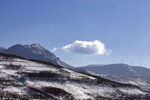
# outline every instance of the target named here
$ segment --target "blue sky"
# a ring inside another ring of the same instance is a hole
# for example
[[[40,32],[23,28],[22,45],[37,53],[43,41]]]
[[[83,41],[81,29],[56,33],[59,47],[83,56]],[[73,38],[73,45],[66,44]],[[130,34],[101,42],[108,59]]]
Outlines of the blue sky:
[[[26,44],[39,43],[45,47],[50,50],[55,47],[60,49],[53,52],[64,61],[74,66],[77,66],[91,64],[100,64],[119,63],[123,62],[124,63],[136,65],[143,65],[150,68],[150,63],[149,61],[150,57],[149,53],[150,49],[149,42],[150,44],[150,5],[150,0],[0,0],[0,46],[7,47],[20,43],[21,44]],[[109,55],[91,55],[72,52],[65,52],[60,48],[67,45],[72,43],[77,40],[84,41],[91,41],[98,40],[102,42],[106,47],[108,49],[112,50],[112,53]]]

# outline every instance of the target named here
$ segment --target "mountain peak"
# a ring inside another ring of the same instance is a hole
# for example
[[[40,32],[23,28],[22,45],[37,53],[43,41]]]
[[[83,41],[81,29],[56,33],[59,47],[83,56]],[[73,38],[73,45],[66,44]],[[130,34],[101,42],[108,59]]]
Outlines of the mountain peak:
[[[26,45],[18,44],[14,45],[8,48],[9,49],[24,49],[22,48],[27,49],[25,51],[28,49],[33,50],[34,54],[36,52],[42,51],[46,51],[46,49],[42,46],[39,44],[35,44],[37,43],[29,45],[25,44]],[[48,50],[47,49],[47,51],[48,51]]]
[[[29,46],[38,47],[42,47],[40,44],[36,43],[32,44]]]
[[[25,45],[21,44],[17,44],[13,45],[14,46],[41,46],[41,45],[37,43],[34,43],[30,45],[26,44]],[[11,46],[11,47],[12,47],[12,46]]]
[[[58,58],[52,53],[43,47],[39,44],[24,45],[20,44],[15,44],[17,45],[12,46],[9,48],[5,50],[4,49],[4,53],[11,54],[23,57],[28,59],[32,59],[46,61],[50,61],[54,62],[55,58],[56,59]]]
[[[44,61],[50,62],[54,64],[60,65],[68,68],[71,68],[71,66],[66,64],[63,62],[51,52],[39,44],[38,43],[35,43],[30,45],[25,44],[27,45],[17,44],[13,46],[12,46],[9,48],[3,51],[3,53],[16,55],[19,56],[23,57],[27,59],[39,60]]]
[[[12,46],[10,46],[13,47],[24,46],[21,44],[16,44]],[[10,48],[10,47],[9,47],[9,48]]]
[[[25,48],[35,49],[40,50],[44,50],[42,51],[46,50],[44,47],[39,44],[33,44],[29,45],[24,45]]]

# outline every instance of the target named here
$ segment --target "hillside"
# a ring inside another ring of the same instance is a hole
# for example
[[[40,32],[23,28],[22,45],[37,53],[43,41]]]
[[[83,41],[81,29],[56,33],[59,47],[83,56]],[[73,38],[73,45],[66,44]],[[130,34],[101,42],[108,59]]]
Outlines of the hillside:
[[[62,100],[83,100],[92,99],[90,100],[100,99],[111,100],[112,98],[117,100],[124,99],[132,100],[137,98],[140,99],[150,99],[150,93],[145,91],[134,85],[119,83],[94,75],[87,73],[84,72],[80,73],[73,71],[70,70],[58,65],[53,64],[53,63],[34,60],[28,60],[21,57],[14,56],[6,54],[0,54],[0,78],[1,82],[0,87],[0,93],[1,91],[3,97],[21,98],[30,99],[28,100],[35,99],[45,99]]]
[[[150,91],[150,77],[146,76],[123,76],[109,75],[100,75],[101,77],[115,81],[121,83],[131,84],[136,85],[143,89],[143,90]]]

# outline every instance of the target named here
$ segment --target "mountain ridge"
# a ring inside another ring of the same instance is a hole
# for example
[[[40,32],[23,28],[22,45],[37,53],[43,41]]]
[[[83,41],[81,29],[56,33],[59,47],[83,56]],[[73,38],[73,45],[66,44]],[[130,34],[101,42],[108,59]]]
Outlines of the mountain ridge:
[[[113,64],[103,65],[93,64],[85,66],[77,67],[77,69],[81,69],[93,72],[99,74],[105,74],[112,75],[127,76],[150,76],[150,69],[145,67],[139,66],[132,66],[127,64],[119,63],[117,64]]]

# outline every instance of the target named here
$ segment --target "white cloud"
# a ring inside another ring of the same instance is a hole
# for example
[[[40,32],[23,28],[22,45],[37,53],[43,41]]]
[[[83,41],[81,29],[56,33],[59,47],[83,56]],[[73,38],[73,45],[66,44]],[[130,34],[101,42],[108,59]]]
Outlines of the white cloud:
[[[90,41],[82,41],[76,40],[74,43],[70,44],[67,45],[62,47],[63,50],[65,51],[69,51],[78,53],[87,54],[101,55],[105,54],[108,55],[113,51],[109,50],[106,50],[105,46],[102,42],[98,40]]]
[[[52,52],[55,52],[58,48],[54,48],[50,51]]]

